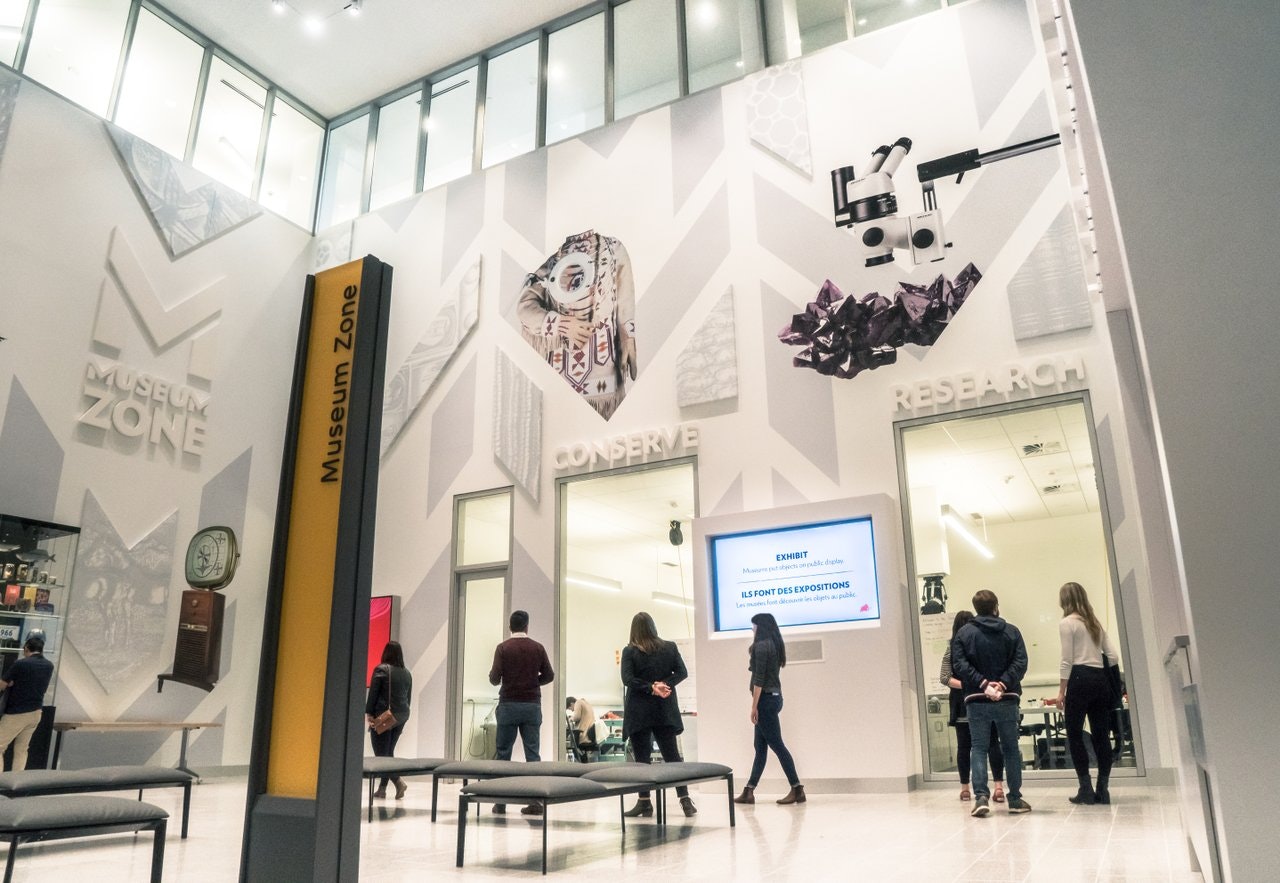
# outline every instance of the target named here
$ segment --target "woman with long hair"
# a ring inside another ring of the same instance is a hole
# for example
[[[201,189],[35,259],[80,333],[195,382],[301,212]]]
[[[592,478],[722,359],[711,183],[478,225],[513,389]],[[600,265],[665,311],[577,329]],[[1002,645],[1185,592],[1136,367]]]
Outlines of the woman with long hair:
[[[385,645],[381,658],[381,663],[375,668],[367,696],[365,718],[375,756],[393,756],[394,750],[410,714],[410,698],[412,690],[412,675],[405,666],[401,645],[394,640]],[[396,725],[380,734],[374,730],[374,720],[388,708],[395,719]],[[392,778],[396,790],[395,799],[402,799],[408,787],[399,776]],[[373,796],[381,798],[386,796],[387,778],[382,778]]]
[[[736,803],[755,804],[754,792],[766,765],[769,748],[777,756],[790,786],[788,794],[776,802],[782,806],[807,802],[804,788],[799,779],[793,759],[782,738],[780,719],[783,702],[780,680],[780,669],[786,665],[785,644],[773,614],[761,612],[752,616],[753,641],[749,648],[750,689],[752,696],[750,719],[754,727],[754,742],[755,754],[750,777]]]
[[[963,685],[953,674],[951,664],[951,643],[949,640],[941,662],[940,680],[943,685],[949,687],[949,726],[955,727],[957,747],[957,764],[961,785],[960,800],[967,801],[971,799],[969,784],[971,763],[971,736],[965,709]],[[997,731],[993,726],[988,753],[994,782],[993,801],[999,803],[1005,800],[1003,784],[1004,774],[1004,761]],[[971,611],[961,610],[955,614],[951,635],[952,641],[961,627],[973,619],[974,615]]]
[[[621,679],[625,688],[623,738],[629,739],[634,759],[641,763],[651,763],[652,744],[656,741],[664,762],[682,762],[677,739],[683,728],[675,687],[689,675],[676,644],[659,638],[653,618],[644,611],[633,616],[628,643],[621,654]],[[648,792],[640,792],[635,806],[623,814],[628,817],[645,817],[653,815],[653,806]],[[686,786],[676,789],[685,816],[693,816],[697,812]]]
[[[1064,711],[1069,750],[1079,782],[1078,793],[1069,799],[1072,803],[1086,805],[1110,803],[1108,784],[1112,763],[1110,735],[1116,699],[1104,668],[1107,660],[1113,665],[1119,662],[1115,647],[1097,617],[1082,585],[1068,581],[1059,590],[1059,603],[1064,615],[1059,625],[1061,653],[1058,704]],[[1088,753],[1084,743],[1083,729],[1086,716],[1098,765],[1097,787],[1090,780]]]

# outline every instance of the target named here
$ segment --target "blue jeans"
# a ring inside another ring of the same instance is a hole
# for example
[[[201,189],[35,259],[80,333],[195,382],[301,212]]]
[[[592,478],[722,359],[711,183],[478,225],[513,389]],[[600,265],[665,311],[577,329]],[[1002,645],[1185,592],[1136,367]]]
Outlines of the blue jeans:
[[[974,797],[988,798],[990,794],[987,783],[988,771],[988,753],[993,726],[998,736],[1004,758],[1008,789],[1008,796],[1011,801],[1021,798],[1022,762],[1019,746],[1018,722],[1019,718],[1018,703],[1011,701],[991,702],[979,698],[966,706],[972,743],[971,754],[971,770]]]
[[[752,788],[757,786],[766,764],[768,749],[772,749],[778,758],[789,784],[793,787],[800,784],[791,754],[783,742],[779,716],[783,706],[783,699],[780,694],[762,693],[757,704],[757,721],[754,731],[754,741],[755,755],[751,773],[747,785]]]
[[[540,727],[543,721],[540,703],[516,702],[500,702],[496,710],[496,758],[500,760],[510,760],[518,731],[523,744],[525,760],[531,762],[540,761]]]

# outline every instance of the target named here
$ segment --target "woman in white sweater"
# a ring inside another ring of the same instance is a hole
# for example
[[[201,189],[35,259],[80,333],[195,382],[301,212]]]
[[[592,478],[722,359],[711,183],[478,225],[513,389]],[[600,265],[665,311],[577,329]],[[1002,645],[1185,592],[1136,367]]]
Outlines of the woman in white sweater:
[[[1114,645],[1097,618],[1082,585],[1068,581],[1060,589],[1059,600],[1064,616],[1059,625],[1061,651],[1059,704],[1064,710],[1068,744],[1080,787],[1076,796],[1069,798],[1072,803],[1090,805],[1095,803],[1110,804],[1108,783],[1112,762],[1112,750],[1109,737],[1116,700],[1104,668],[1104,664],[1118,665],[1118,657]],[[1086,716],[1098,765],[1098,776],[1096,789],[1090,779],[1088,754],[1084,742],[1083,730]]]

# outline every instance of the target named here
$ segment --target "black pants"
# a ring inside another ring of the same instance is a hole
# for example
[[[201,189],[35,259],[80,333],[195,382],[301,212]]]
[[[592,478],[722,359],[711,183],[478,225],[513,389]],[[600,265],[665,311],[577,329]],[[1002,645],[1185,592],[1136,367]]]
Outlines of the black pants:
[[[636,762],[649,764],[651,760],[652,743],[656,740],[662,759],[666,762],[682,762],[677,742],[677,733],[672,726],[661,726],[632,732],[630,737],[633,756]],[[688,797],[689,792],[687,786],[681,786],[676,789],[677,797]],[[638,794],[640,799],[649,799],[649,792],[645,791]]]
[[[381,734],[370,729],[370,738],[375,756],[386,757],[393,756],[395,747],[405,726],[402,721],[391,729]],[[388,781],[385,777],[380,780],[379,787],[385,790]]]
[[[790,786],[794,788],[800,784],[799,779],[792,756],[783,742],[780,723],[780,715],[783,705],[783,698],[780,694],[762,693],[757,704],[757,722],[754,728],[754,744],[755,754],[749,779],[747,785],[754,789],[758,784],[766,764],[768,750],[772,749],[778,758]]]
[[[964,721],[957,721],[955,726],[957,742],[957,763],[960,780],[963,785],[968,785],[970,780],[972,738],[968,723]],[[997,782],[1002,782],[1004,778],[1004,761],[997,730],[992,727],[988,754],[992,777]]]
[[[1107,677],[1103,669],[1074,664],[1069,675],[1064,713],[1068,744],[1074,767],[1078,776],[1087,777],[1089,773],[1089,760],[1083,734],[1084,723],[1087,716],[1091,739],[1097,759],[1099,777],[1108,777],[1111,771],[1113,756],[1110,738],[1113,716],[1113,698]]]

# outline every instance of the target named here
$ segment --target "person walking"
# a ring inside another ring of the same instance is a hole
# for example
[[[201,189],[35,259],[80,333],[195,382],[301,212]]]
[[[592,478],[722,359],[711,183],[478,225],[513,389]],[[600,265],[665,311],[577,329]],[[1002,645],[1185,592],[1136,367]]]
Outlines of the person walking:
[[[940,679],[942,685],[949,687],[949,725],[955,729],[957,746],[957,766],[962,787],[959,800],[966,801],[972,799],[969,785],[971,764],[971,736],[965,711],[964,696],[961,683],[953,674],[951,662],[951,646],[949,641],[941,662]],[[1003,783],[1004,775],[1004,762],[997,732],[993,727],[989,747],[989,757],[994,783],[993,802],[1001,803],[1005,800]],[[966,609],[955,614],[951,636],[952,641],[961,627],[973,619],[975,615]]]
[[[380,663],[374,670],[366,700],[365,719],[375,756],[391,757],[410,714],[410,699],[412,692],[412,673],[405,667],[402,647],[397,641],[388,641],[382,653]],[[379,734],[374,727],[375,720],[388,709],[395,720],[395,726]],[[395,800],[403,799],[407,787],[403,779],[397,776],[392,778],[395,788]],[[373,796],[380,798],[386,797],[387,778],[382,778]]]
[[[1064,615],[1059,624],[1061,654],[1058,705],[1064,712],[1068,745],[1079,783],[1079,790],[1069,801],[1077,805],[1110,804],[1109,779],[1113,758],[1110,736],[1114,711],[1119,703],[1105,669],[1107,663],[1117,665],[1119,658],[1114,645],[1095,614],[1084,588],[1076,582],[1067,582],[1059,590],[1059,603]],[[1088,752],[1084,743],[1083,727],[1087,717],[1098,766],[1097,787],[1090,780]]]
[[[45,639],[43,631],[35,630],[28,635],[23,647],[23,656],[14,662],[0,682],[0,689],[9,690],[3,716],[0,720],[0,754],[13,742],[13,771],[24,771],[27,765],[29,743],[41,719],[44,696],[54,671],[53,663],[46,659],[43,654]]]
[[[754,759],[749,779],[735,803],[755,804],[754,791],[760,780],[768,758],[768,750],[772,749],[779,761],[790,786],[788,794],[775,802],[781,805],[805,803],[807,799],[791,754],[783,741],[780,722],[783,699],[780,681],[780,669],[786,665],[785,645],[775,618],[771,613],[763,612],[752,616],[753,643],[748,647],[752,703],[749,717],[754,727]]]
[[[517,609],[510,614],[509,625],[511,636],[496,647],[489,678],[491,685],[500,686],[499,701],[496,711],[496,759],[510,761],[517,734],[522,739],[525,762],[540,761],[540,728],[542,723],[541,694],[540,688],[552,682],[554,673],[544,646],[528,636],[529,614]],[[542,813],[541,806],[530,804],[521,809],[524,815],[538,815]],[[505,813],[505,804],[494,804],[493,813]]]
[[[634,760],[647,765],[651,762],[652,745],[656,741],[664,762],[682,762],[677,737],[684,729],[675,688],[688,674],[677,644],[659,638],[654,621],[648,612],[638,612],[632,619],[629,641],[621,654],[621,679],[625,689],[623,739],[630,739]],[[646,817],[654,814],[649,792],[641,791],[634,807],[623,814],[628,817]],[[686,786],[679,786],[676,790],[684,814],[689,818],[697,812]]]
[[[1019,703],[1022,679],[1029,665],[1025,644],[1019,629],[999,617],[998,597],[990,590],[981,590],[973,597],[973,607],[977,615],[957,632],[951,647],[951,663],[954,675],[961,682],[971,737],[971,767],[974,797],[973,817],[985,817],[990,812],[987,779],[988,754],[992,728],[996,730],[1003,750],[1008,786],[1008,813],[1028,813],[1033,807],[1021,797],[1022,763],[1018,740]]]

